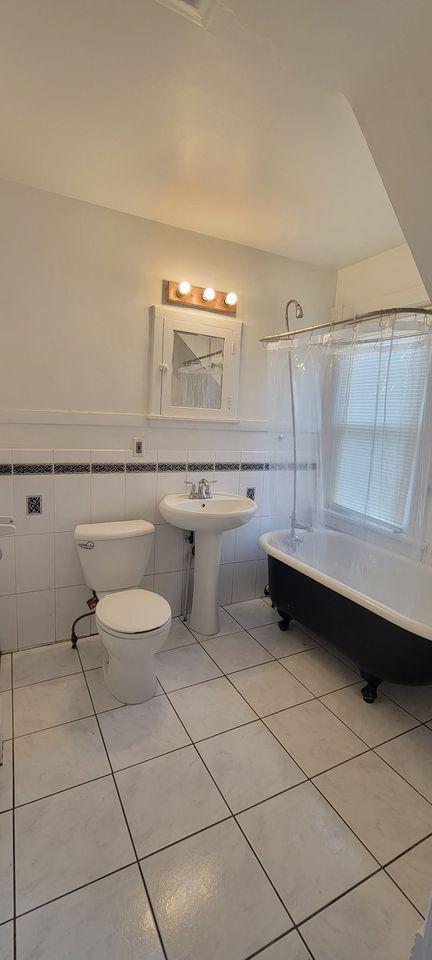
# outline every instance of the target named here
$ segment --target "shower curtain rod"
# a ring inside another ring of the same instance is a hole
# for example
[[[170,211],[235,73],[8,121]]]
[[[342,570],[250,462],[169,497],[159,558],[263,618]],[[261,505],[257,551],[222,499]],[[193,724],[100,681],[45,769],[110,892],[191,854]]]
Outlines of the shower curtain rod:
[[[264,344],[289,339],[301,334],[314,332],[319,330],[343,326],[355,325],[373,319],[382,318],[388,316],[408,316],[420,314],[423,316],[432,316],[432,309],[414,307],[408,308],[388,308],[357,315],[352,318],[334,321],[331,321],[313,326],[306,327],[260,338],[260,342]]]

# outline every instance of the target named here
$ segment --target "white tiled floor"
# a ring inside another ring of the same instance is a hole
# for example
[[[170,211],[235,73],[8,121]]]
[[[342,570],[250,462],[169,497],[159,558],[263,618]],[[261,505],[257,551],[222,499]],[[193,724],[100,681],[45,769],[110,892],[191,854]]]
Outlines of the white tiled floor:
[[[107,692],[101,670],[102,647],[97,637],[81,640],[76,654],[65,644],[24,651],[3,659],[0,680],[4,721],[13,712],[0,779],[0,960],[251,960],[371,960],[408,960],[415,933],[427,911],[432,883],[432,688],[401,688],[385,684],[373,706],[363,703],[357,676],[347,664],[294,624],[286,634],[278,630],[277,615],[267,601],[257,600],[230,605],[221,615],[221,634],[211,639],[194,635],[180,620],[175,620],[163,652],[158,656],[159,694],[144,705],[124,706]]]

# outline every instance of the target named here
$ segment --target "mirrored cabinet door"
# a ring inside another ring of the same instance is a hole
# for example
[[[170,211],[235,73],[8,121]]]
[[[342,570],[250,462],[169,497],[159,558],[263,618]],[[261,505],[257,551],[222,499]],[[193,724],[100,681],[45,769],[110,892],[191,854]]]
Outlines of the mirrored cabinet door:
[[[241,323],[232,319],[222,321],[218,318],[202,321],[193,315],[180,315],[180,311],[154,308],[153,355],[151,413],[178,419],[232,419],[236,418],[240,351]]]

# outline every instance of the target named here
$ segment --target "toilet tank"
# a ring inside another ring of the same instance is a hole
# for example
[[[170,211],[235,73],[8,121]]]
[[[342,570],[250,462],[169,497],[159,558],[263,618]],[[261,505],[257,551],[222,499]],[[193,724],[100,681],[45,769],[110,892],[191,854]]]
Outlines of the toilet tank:
[[[75,528],[74,537],[86,584],[99,595],[138,586],[146,570],[153,545],[154,527],[150,522],[140,520],[82,524]]]

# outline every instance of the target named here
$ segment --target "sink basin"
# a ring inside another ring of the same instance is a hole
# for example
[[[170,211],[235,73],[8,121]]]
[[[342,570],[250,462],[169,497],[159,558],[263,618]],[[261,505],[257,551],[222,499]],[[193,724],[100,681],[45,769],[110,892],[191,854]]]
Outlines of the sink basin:
[[[159,505],[159,510],[166,521],[182,529],[200,532],[207,532],[220,533],[234,529],[247,523],[256,511],[256,503],[249,498],[233,494],[218,493],[209,499],[191,499],[185,494],[166,495]]]
[[[249,498],[229,493],[219,493],[208,499],[190,499],[187,494],[173,494],[165,496],[159,504],[159,511],[167,522],[183,530],[194,531],[195,557],[193,598],[190,625],[197,633],[210,636],[217,634],[219,630],[218,605],[218,589],[221,542],[223,532],[235,529],[247,523],[256,511],[256,503]]]

